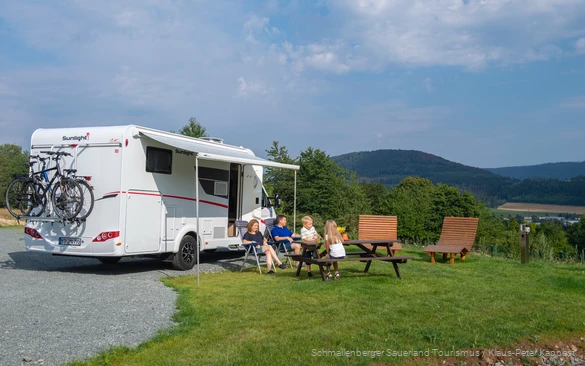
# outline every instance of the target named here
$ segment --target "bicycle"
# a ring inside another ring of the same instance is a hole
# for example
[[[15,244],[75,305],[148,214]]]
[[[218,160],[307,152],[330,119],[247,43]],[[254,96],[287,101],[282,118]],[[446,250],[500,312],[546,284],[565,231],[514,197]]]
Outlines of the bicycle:
[[[77,169],[64,169],[63,171],[68,177],[73,179],[81,186],[83,195],[83,202],[82,207],[80,211],[78,219],[81,220],[85,220],[91,213],[93,209],[95,199],[94,198],[93,187],[87,182],[92,178],[88,176],[76,176]]]
[[[85,220],[91,213],[93,209],[95,199],[94,198],[93,187],[87,182],[92,178],[88,176],[76,176],[77,169],[62,169],[69,179],[70,178],[74,179],[81,186],[83,194],[83,204],[79,214],[77,218],[80,220]],[[29,157],[31,158],[38,159],[41,163],[41,171],[38,176],[42,176],[41,181],[44,180],[44,182],[49,183],[49,180],[46,168],[46,161],[50,158],[44,158],[38,155],[34,155]],[[24,163],[30,167],[36,162]]]
[[[41,153],[51,156],[55,163],[55,168],[44,169],[44,160],[48,159],[34,156],[43,162],[43,167],[39,172],[32,171],[33,162],[26,163],[31,169],[30,175],[14,175],[12,180],[7,188],[5,196],[7,209],[16,218],[30,216],[37,217],[45,213],[49,191],[53,209],[56,215],[64,219],[72,219],[76,217],[82,209],[83,197],[83,191],[80,185],[74,179],[66,177],[62,175],[59,160],[65,156],[71,156],[71,154],[64,152],[41,151]],[[55,170],[55,173],[48,183],[43,181],[41,175],[48,179],[47,172]]]

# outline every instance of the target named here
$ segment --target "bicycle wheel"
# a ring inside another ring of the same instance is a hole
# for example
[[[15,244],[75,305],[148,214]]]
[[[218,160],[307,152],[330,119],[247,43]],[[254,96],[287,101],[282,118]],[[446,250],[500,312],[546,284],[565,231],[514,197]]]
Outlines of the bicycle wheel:
[[[31,199],[34,194],[34,185],[29,178],[14,178],[9,184],[6,190],[5,194],[6,206],[11,215],[17,218],[24,216],[28,216],[33,209],[33,205]]]
[[[72,219],[76,217],[81,210],[83,203],[83,194],[81,186],[74,180],[70,178],[62,178],[52,186],[51,198],[54,210],[56,215],[65,219]]]
[[[37,217],[40,216],[44,213],[46,207],[47,201],[47,196],[44,192],[46,188],[44,185],[36,181],[30,182],[34,188],[35,193],[31,195],[32,210],[28,215],[33,216]]]
[[[83,196],[83,202],[82,207],[79,214],[79,219],[83,220],[87,218],[91,213],[93,209],[94,203],[94,197],[93,190],[90,186],[85,179],[76,179],[76,181],[80,186],[82,190]]]

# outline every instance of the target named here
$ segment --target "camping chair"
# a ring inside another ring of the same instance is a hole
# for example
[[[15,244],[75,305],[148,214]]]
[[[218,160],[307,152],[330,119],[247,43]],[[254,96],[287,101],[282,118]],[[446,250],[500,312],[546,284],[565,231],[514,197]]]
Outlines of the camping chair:
[[[397,216],[362,215],[359,216],[358,233],[358,240],[375,239],[384,239],[397,240],[397,229],[398,223]],[[393,256],[397,251],[402,249],[401,243],[395,242],[391,248]]]
[[[266,231],[265,236],[268,240],[268,244],[273,245],[277,254],[280,253],[285,253],[284,255],[287,259],[287,261],[290,267],[293,267],[293,263],[291,257],[292,254],[294,254],[294,250],[291,246],[287,247],[290,242],[288,240],[284,240],[279,242],[276,242],[273,237],[271,232],[275,225],[275,218],[268,218],[263,220],[266,227]]]
[[[441,231],[440,239],[436,245],[430,245],[422,249],[430,254],[432,263],[436,263],[435,256],[436,253],[443,253],[443,260],[446,261],[448,253],[450,256],[450,264],[454,264],[454,259],[456,254],[460,253],[460,260],[465,260],[465,257],[471,250],[475,240],[478,223],[478,218],[452,217],[444,217],[443,225]]]
[[[246,253],[240,271],[244,271],[243,270],[247,263],[248,256],[253,255],[257,264],[258,271],[262,274],[259,257],[261,256],[265,256],[261,249],[256,248],[257,243],[243,244],[242,242],[241,246],[245,249]],[[248,221],[240,220],[236,220],[235,223],[236,227],[238,230],[243,241],[244,234],[248,231],[247,230]],[[262,243],[260,243],[260,244],[262,248]],[[274,270],[275,272],[275,268],[271,268]]]

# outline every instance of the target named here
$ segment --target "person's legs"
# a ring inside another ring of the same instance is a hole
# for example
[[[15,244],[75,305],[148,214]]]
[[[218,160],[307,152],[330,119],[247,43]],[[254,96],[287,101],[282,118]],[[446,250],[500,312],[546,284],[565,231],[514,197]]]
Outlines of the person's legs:
[[[278,256],[272,246],[268,245],[265,245],[263,249],[265,254],[266,254],[267,258],[270,258],[278,264],[276,265],[280,265],[283,263],[279,260]]]
[[[313,253],[315,252],[311,250],[307,250],[305,253],[304,257],[309,258],[313,258]],[[311,277],[313,276],[311,272],[311,264],[309,263],[307,263],[307,268],[308,276]]]
[[[300,254],[301,246],[299,243],[293,243],[292,246],[293,251],[294,249],[294,254],[296,255]]]
[[[300,254],[301,246],[301,245],[297,243],[293,243],[292,242],[291,247],[294,251],[295,256]],[[295,266],[298,266],[299,264],[299,262],[297,260],[295,263]]]
[[[269,252],[268,246],[264,245],[262,249],[263,253],[266,255],[267,269],[269,271],[271,270],[272,266],[272,257]]]
[[[335,279],[339,279],[338,266],[338,262],[336,261],[334,262],[333,263],[333,264],[335,272]]]

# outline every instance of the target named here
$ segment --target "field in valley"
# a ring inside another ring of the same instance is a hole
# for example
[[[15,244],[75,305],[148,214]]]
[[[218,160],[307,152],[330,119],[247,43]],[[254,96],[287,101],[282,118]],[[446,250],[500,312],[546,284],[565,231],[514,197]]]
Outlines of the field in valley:
[[[509,214],[524,213],[528,213],[527,217],[528,216],[536,215],[541,214],[559,214],[563,213],[578,214],[585,214],[585,206],[577,206],[555,205],[544,204],[522,203],[510,203],[505,204],[498,207],[497,210],[504,211],[510,211]]]

